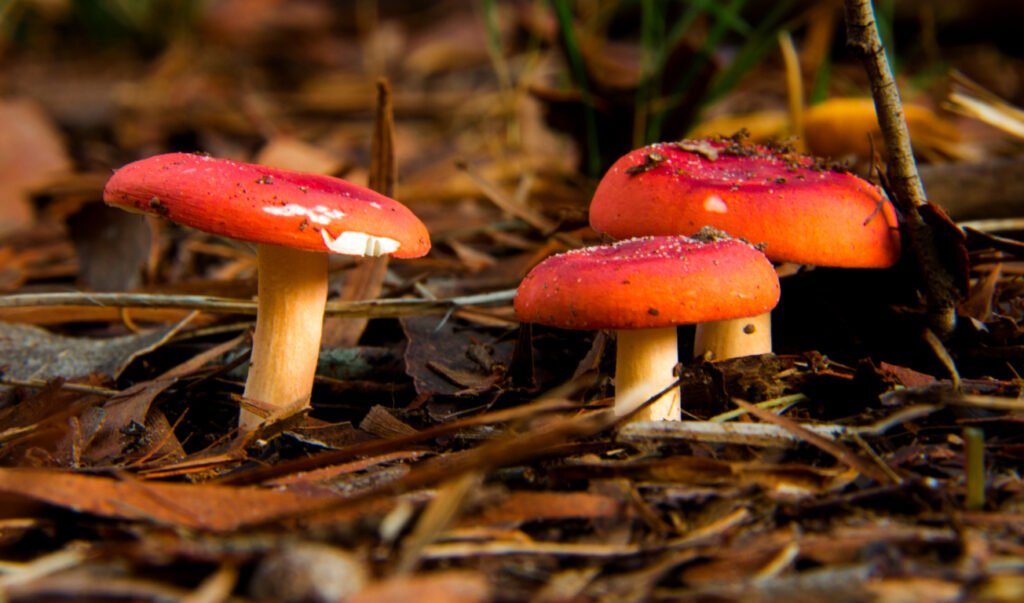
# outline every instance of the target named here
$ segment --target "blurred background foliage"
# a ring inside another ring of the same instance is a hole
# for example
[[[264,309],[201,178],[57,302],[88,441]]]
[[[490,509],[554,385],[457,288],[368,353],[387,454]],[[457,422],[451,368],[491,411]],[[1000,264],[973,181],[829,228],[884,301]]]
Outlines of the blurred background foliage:
[[[160,60],[166,69],[170,57],[190,46],[186,64],[195,69],[218,68],[229,85],[266,87],[273,92],[312,86],[342,69],[393,78],[400,90],[431,92],[453,80],[471,78],[485,95],[497,90],[504,108],[513,106],[507,96],[527,94],[543,103],[545,122],[578,143],[581,172],[593,178],[622,153],[647,143],[683,137],[713,118],[784,108],[795,92],[782,83],[787,76],[780,49],[784,38],[796,41],[800,104],[810,106],[835,96],[865,96],[866,82],[843,48],[841,1],[777,0],[561,0],[402,2],[394,0],[339,2],[311,0],[0,0],[0,57],[12,62],[48,57],[81,63],[92,56],[101,62],[120,53],[116,69],[131,70],[124,60]],[[1010,0],[985,0],[969,3],[947,0],[876,1],[879,25],[908,98],[937,107],[950,70],[959,70],[1004,99],[1021,104],[1024,77],[1019,61],[1024,54],[1015,24],[1024,19],[1024,4]],[[456,15],[469,15],[472,21],[447,30],[452,37],[425,43],[430,28],[455,22]],[[800,134],[791,127],[771,125],[772,134]],[[516,141],[515,124],[503,128]],[[7,80],[8,94],[19,87]]]

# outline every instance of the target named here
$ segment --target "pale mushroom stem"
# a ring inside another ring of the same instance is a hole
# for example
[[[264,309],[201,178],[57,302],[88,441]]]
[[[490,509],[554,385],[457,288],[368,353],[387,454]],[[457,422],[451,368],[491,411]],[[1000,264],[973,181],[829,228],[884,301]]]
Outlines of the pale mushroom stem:
[[[770,312],[752,317],[726,320],[697,324],[694,346],[694,356],[699,358],[707,354],[710,360],[724,360],[738,357],[770,353],[772,349]]]
[[[272,414],[297,411],[308,406],[319,352],[327,291],[327,254],[297,250],[275,245],[262,244],[257,246],[258,272],[258,311],[249,372],[244,393],[245,398],[257,403]],[[242,407],[239,424],[241,432],[251,432],[268,418]]]
[[[676,326],[671,327],[617,331],[616,384],[615,411],[620,417],[631,412],[645,401],[670,386],[677,378],[673,373],[678,360]],[[633,421],[658,420],[681,420],[679,388],[675,388],[633,416]]]

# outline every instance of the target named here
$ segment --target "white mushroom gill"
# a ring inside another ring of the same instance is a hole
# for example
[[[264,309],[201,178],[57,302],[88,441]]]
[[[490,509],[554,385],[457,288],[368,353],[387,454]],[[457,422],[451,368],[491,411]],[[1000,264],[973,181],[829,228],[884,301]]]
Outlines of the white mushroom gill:
[[[401,244],[396,240],[385,237],[376,237],[365,233],[350,231],[344,232],[336,238],[332,237],[325,228],[320,230],[326,245],[333,253],[349,255],[376,257],[395,252]]]
[[[272,215],[281,216],[304,216],[314,223],[324,225],[330,224],[332,221],[339,220],[345,217],[345,213],[340,210],[320,205],[311,208],[296,204],[289,204],[281,206],[268,206],[263,208],[263,211]]]

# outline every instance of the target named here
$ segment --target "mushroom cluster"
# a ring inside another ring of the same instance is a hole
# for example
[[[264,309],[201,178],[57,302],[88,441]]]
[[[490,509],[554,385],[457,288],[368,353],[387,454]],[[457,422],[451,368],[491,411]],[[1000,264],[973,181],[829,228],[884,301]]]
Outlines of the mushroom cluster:
[[[568,329],[614,329],[617,339],[615,412],[620,416],[632,414],[647,400],[665,391],[658,400],[633,416],[635,420],[680,420],[679,390],[670,386],[677,380],[673,373],[678,361],[676,326],[762,314],[774,307],[780,297],[778,278],[770,262],[759,251],[747,244],[724,236],[705,242],[681,236],[631,238],[608,245],[583,248],[548,257],[532,269],[519,286],[513,305],[520,320]]]
[[[427,228],[408,208],[394,200],[341,179],[192,154],[175,153],[151,157],[123,166],[109,179],[104,191],[104,202],[129,211],[151,214],[213,234],[257,244],[258,278],[258,310],[250,368],[243,397],[274,415],[299,411],[309,405],[319,348],[327,293],[327,253],[363,256],[421,257],[431,249]],[[264,414],[243,407],[240,417],[241,431],[251,431],[265,420]]]
[[[734,137],[655,144],[629,152],[614,164],[599,183],[590,208],[590,223],[595,230],[620,238],[648,235],[692,235],[708,225],[756,245],[773,261],[846,268],[882,268],[891,266],[899,258],[900,244],[896,211],[876,186],[844,170],[783,148],[759,146]],[[720,359],[771,352],[770,314],[761,317],[698,326],[694,353]]]
[[[751,144],[735,137],[656,144],[632,151],[617,161],[600,181],[589,211],[593,229],[623,240],[611,245],[592,247],[546,258],[527,275],[516,294],[515,307],[519,319],[563,328],[616,330],[617,340],[615,411],[620,415],[631,414],[647,400],[665,391],[659,400],[633,417],[637,419],[679,420],[679,388],[671,388],[677,361],[676,325],[697,323],[695,354],[718,360],[771,352],[771,310],[779,300],[780,288],[771,260],[836,267],[889,267],[899,258],[900,244],[896,212],[877,187],[843,170],[785,149]]]

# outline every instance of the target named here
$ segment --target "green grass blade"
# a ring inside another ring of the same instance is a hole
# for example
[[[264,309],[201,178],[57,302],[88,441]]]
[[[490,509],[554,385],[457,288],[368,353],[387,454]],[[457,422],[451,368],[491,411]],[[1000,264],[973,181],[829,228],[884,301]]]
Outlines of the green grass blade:
[[[656,8],[661,4],[656,0],[642,0],[641,5],[642,18],[641,23],[641,54],[640,75],[636,93],[632,147],[640,147],[645,143],[647,123],[650,116],[652,99],[656,96],[659,79],[657,75],[666,61],[666,39],[665,22],[657,13]]]
[[[782,0],[775,5],[766,17],[761,20],[729,66],[717,76],[704,100],[705,104],[715,100],[734,88],[741,78],[748,72],[770,51],[776,46],[776,38],[778,31],[784,27],[784,18],[790,11],[796,0]]]
[[[585,134],[588,159],[587,164],[588,174],[592,177],[600,176],[600,154],[599,150],[597,121],[593,103],[593,97],[583,62],[582,54],[572,26],[572,13],[568,0],[551,0],[559,24],[560,34],[562,38],[574,83],[579,87],[584,106]]]
[[[736,22],[740,20],[739,15],[747,0],[730,0],[726,7],[711,8],[712,2],[695,2],[684,16],[683,21],[692,20],[706,11],[714,14],[714,20],[704,43],[697,56],[675,82],[668,97],[662,100],[660,110],[655,113],[650,121],[647,132],[647,141],[661,140],[663,124],[669,112],[680,102],[682,91],[687,89],[706,64],[724,37]],[[673,33],[686,33],[674,28]],[[672,74],[663,74],[664,77]]]

